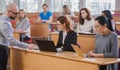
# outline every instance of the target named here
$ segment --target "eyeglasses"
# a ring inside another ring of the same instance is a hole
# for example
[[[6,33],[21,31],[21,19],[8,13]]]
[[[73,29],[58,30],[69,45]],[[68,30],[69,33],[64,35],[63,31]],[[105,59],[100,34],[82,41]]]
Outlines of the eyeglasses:
[[[57,24],[57,26],[63,25],[61,24]]]
[[[14,13],[16,12],[10,11],[11,12],[16,15],[18,14],[18,12]]]
[[[95,29],[101,28],[103,26],[99,25],[98,26],[94,26]]]

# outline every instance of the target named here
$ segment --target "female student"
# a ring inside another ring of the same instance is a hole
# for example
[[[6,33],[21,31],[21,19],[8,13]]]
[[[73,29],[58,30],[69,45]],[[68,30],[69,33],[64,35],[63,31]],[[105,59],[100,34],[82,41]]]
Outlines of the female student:
[[[51,24],[53,19],[52,14],[52,12],[48,10],[48,5],[47,4],[43,4],[42,6],[43,10],[44,11],[39,14],[39,18],[37,19],[37,23],[45,23],[49,24],[49,27],[48,25],[50,32],[52,28],[50,24]]]
[[[75,16],[73,12],[69,10],[68,6],[66,5],[64,5],[63,8],[63,10],[60,14],[60,16],[64,16],[67,15],[71,18]]]
[[[95,25],[94,23],[96,34],[96,38],[95,47],[94,51],[90,51],[88,54],[88,56],[98,57],[99,59],[99,57],[108,58],[117,58],[118,56],[118,38],[116,34],[117,33],[115,33],[109,29],[112,29],[110,28],[108,20],[103,16],[100,16],[96,18],[95,21]],[[117,65],[115,64],[110,65],[108,66],[108,70],[117,70]],[[100,70],[104,70],[104,69],[104,67],[100,67],[103,68],[103,69]]]
[[[67,17],[69,22],[70,22],[71,26],[71,28],[75,29],[76,28],[76,24],[74,22],[74,18],[77,18],[74,13],[75,12],[73,12],[69,9],[67,5],[64,5],[63,8],[63,10],[60,14],[60,16],[66,16]]]
[[[30,24],[29,20],[26,15],[25,11],[22,9],[20,9],[19,12],[19,18],[16,24],[16,29],[21,32],[20,35],[20,41],[23,41],[30,40]],[[25,33],[24,34],[24,32],[25,32]]]
[[[39,14],[38,22],[38,24],[40,20],[41,21],[44,23],[51,23],[52,21],[52,12],[48,10],[48,5],[47,4],[43,4],[42,6],[43,10],[44,11]]]
[[[93,32],[93,27],[94,21],[91,17],[91,15],[88,9],[86,8],[82,8],[79,13],[79,22],[77,26],[77,30],[78,34],[80,32]]]
[[[115,31],[115,23],[112,16],[111,12],[109,10],[105,10],[103,11],[102,12],[102,16],[105,16],[108,20],[110,28],[111,26],[111,31]]]
[[[57,23],[60,31],[59,33],[59,37],[57,45],[57,50],[61,49],[61,51],[74,51],[71,45],[72,44],[76,44],[77,42],[77,36],[76,32],[72,31],[74,30],[71,30],[70,26],[70,22],[68,22],[68,18],[67,20],[66,16],[61,16],[57,19]]]

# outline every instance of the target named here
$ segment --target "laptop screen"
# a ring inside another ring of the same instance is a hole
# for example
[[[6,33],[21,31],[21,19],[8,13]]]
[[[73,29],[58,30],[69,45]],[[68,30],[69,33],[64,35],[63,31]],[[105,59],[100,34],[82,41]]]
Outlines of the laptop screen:
[[[36,40],[36,42],[39,48],[39,50],[43,51],[56,52],[57,52],[55,45],[53,41],[43,40]]]

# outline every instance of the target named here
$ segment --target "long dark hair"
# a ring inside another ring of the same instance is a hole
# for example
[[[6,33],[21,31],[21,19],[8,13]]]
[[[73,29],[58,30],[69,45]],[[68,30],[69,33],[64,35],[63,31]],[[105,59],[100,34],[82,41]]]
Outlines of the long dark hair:
[[[113,28],[111,20],[113,20],[113,18],[111,12],[109,10],[105,10],[101,12],[105,14],[105,15],[108,20],[111,32],[112,31],[114,31]]]
[[[107,18],[111,20],[113,19],[111,12],[109,10],[105,10],[101,12],[104,13]]]
[[[71,30],[70,26],[70,22],[68,20],[66,16],[61,16],[57,18],[57,22],[58,20],[61,24],[65,24],[66,29],[67,31]]]
[[[79,22],[82,26],[84,24],[84,20],[81,15],[81,11],[83,10],[88,14],[86,18],[87,20],[91,20],[91,16],[90,11],[86,8],[82,8],[79,13]]]
[[[106,18],[107,17],[102,16],[98,16],[95,20],[96,21],[97,20],[100,25],[104,26],[106,24],[108,29],[111,31],[112,31],[108,21]]]

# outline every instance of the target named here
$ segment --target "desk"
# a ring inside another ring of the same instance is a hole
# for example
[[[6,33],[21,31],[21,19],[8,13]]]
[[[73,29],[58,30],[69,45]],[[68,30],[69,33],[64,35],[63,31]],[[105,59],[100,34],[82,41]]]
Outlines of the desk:
[[[79,33],[78,37],[78,41],[77,41],[79,45],[80,43],[81,49],[82,49],[84,53],[88,53],[90,51],[94,49],[95,41],[95,35],[80,35]]]
[[[93,50],[95,43],[95,35],[82,35],[84,34],[80,35],[79,33],[77,41],[79,45],[80,43],[81,48],[82,48],[84,53],[86,53],[90,51],[91,50]],[[55,44],[57,44],[58,38],[58,33],[51,33],[52,40],[53,40]],[[119,49],[120,47],[120,36],[118,36],[118,41],[119,39],[118,43],[119,41]]]
[[[120,22],[116,22],[116,29],[119,30],[120,30]]]
[[[93,50],[95,42],[95,36],[93,35],[78,35],[77,39],[78,37],[77,41],[79,45],[80,43],[81,48],[83,49],[81,50],[85,50],[82,52],[86,53],[92,50]],[[51,33],[52,40],[53,40],[56,46],[58,39],[58,36],[59,38],[58,33]]]
[[[14,32],[13,35],[15,39],[19,40],[19,33],[18,32]]]
[[[59,36],[59,32],[51,32],[51,37],[55,44],[56,46],[58,41]]]
[[[98,70],[98,67],[101,65],[106,65],[114,63],[120,62],[120,59],[116,58],[80,58],[73,52],[64,52],[60,53],[50,52],[42,52],[26,50],[18,48],[10,48],[10,66],[11,64],[10,70],[49,70],[47,69],[52,70],[88,70],[89,67],[89,70]]]
[[[18,30],[14,31],[13,36],[16,38],[14,39],[20,40],[20,33],[28,33],[25,31],[16,31]]]

